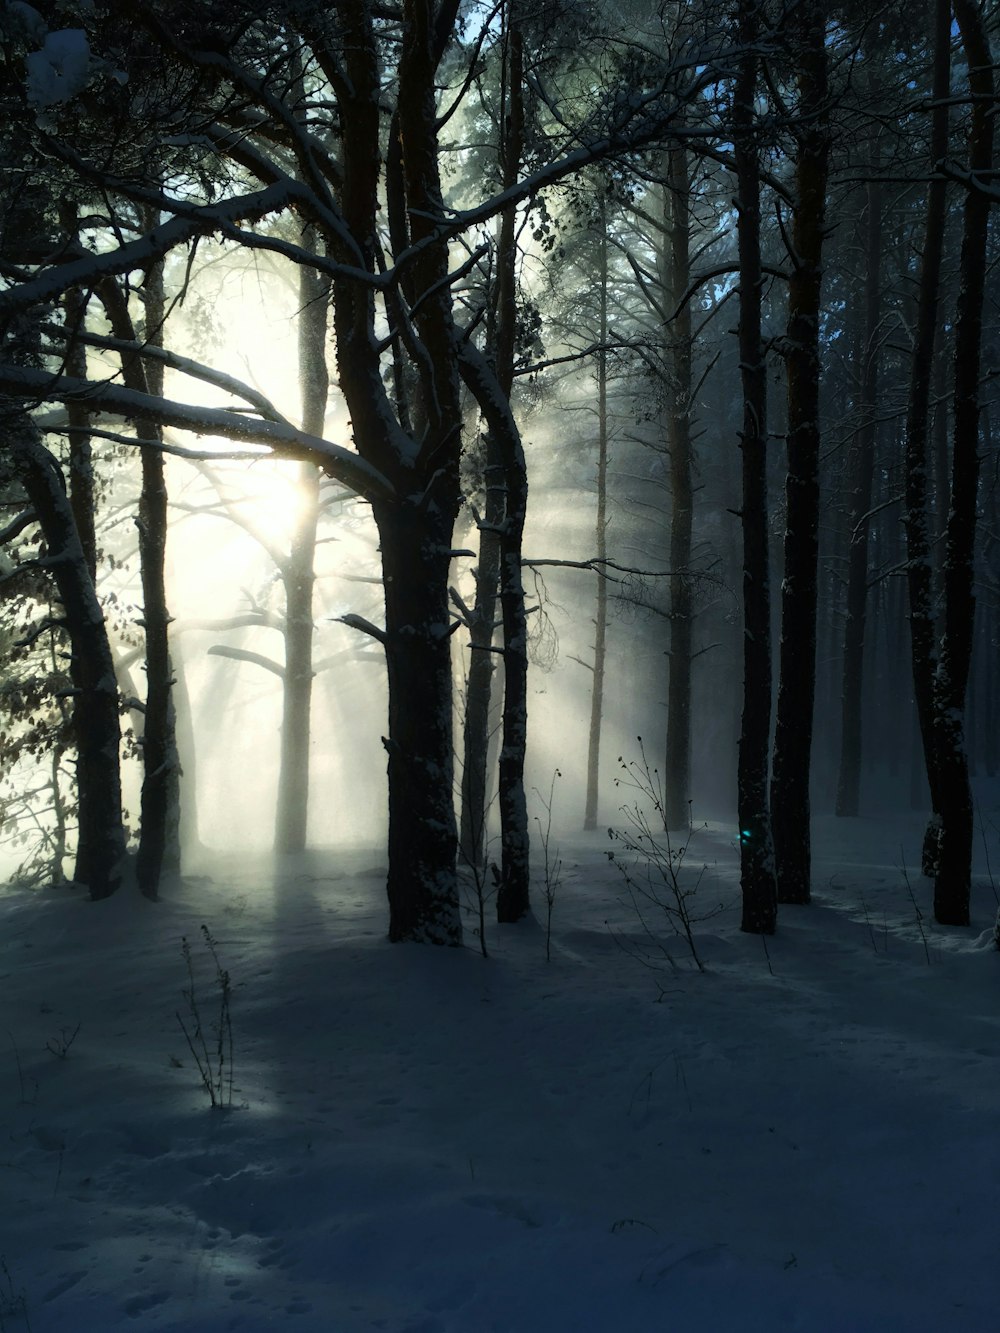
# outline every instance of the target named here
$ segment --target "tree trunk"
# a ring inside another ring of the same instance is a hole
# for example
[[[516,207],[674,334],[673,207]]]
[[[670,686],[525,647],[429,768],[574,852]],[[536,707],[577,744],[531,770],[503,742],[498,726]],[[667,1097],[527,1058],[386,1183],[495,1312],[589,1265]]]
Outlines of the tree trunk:
[[[137,522],[139,537],[147,682],[142,744],[144,775],[141,797],[141,824],[137,863],[137,881],[141,892],[150,899],[157,898],[162,871],[180,872],[179,819],[179,762],[176,744],[169,637],[170,617],[166,598],[165,567],[168,520],[168,500],[163,455],[155,448],[142,449],[142,485]],[[145,284],[145,339],[151,345],[161,345],[165,305],[162,265],[158,264],[147,273]],[[154,360],[145,368],[145,382],[150,393],[163,394],[163,370]],[[160,428],[150,423],[141,428],[159,440]]]
[[[315,555],[321,481],[318,469],[308,462],[297,465],[294,483],[297,498],[295,522],[288,558],[282,562],[281,573],[285,599],[283,697],[280,759],[274,845],[277,854],[298,853],[306,848],[308,823],[313,670]],[[329,283],[314,270],[300,267],[300,308],[298,323],[302,429],[316,436],[323,436],[329,385],[326,352]],[[316,247],[316,236],[309,236],[306,243]]]
[[[742,452],[743,634],[744,685],[738,765],[738,805],[742,901],[742,931],[772,935],[776,925],[777,888],[768,795],[768,771],[772,685],[766,452],[767,430],[767,371],[761,333],[762,272],[760,246],[760,180],[754,116],[758,61],[753,52],[757,40],[758,8],[754,0],[739,0],[739,34],[743,51],[732,97],[738,194],[738,239],[740,272],[739,339],[740,367],[743,396]]]
[[[496,607],[500,572],[499,527],[503,520],[505,497],[504,473],[493,432],[486,430],[485,504],[479,528],[479,554],[475,575],[476,596],[469,629],[470,649],[463,728],[463,751],[460,849],[463,863],[481,870],[484,863],[489,790],[488,775],[493,687],[495,678],[493,644],[496,626]]]
[[[457,842],[453,786],[452,670],[450,645],[449,576],[453,530],[460,501],[459,467],[463,419],[459,365],[460,343],[453,316],[448,244],[442,232],[444,206],[439,168],[437,72],[452,24],[427,0],[407,0],[398,63],[398,114],[392,125],[399,146],[388,153],[385,199],[395,250],[407,249],[411,261],[400,271],[400,300],[406,303],[408,374],[398,382],[407,402],[392,404],[376,354],[374,289],[341,270],[333,277],[333,307],[339,377],[359,455],[386,478],[393,495],[372,497],[373,511],[380,535],[385,595],[384,645],[388,679],[388,865],[389,938],[458,945],[461,938],[456,862]],[[362,0],[347,0],[337,8],[345,79],[338,79],[338,100],[352,132],[343,139],[340,207],[352,244],[346,251],[340,229],[331,229],[324,238],[330,251],[374,274],[380,263],[378,214],[381,208],[381,59],[370,7]]]
[[[690,184],[686,149],[676,146],[669,150],[664,213],[665,230],[668,246],[666,291],[672,321],[667,330],[670,371],[670,385],[667,412],[669,467],[671,491],[671,522],[669,552],[670,634],[666,748],[664,780],[664,824],[672,832],[690,828],[692,621],[692,592],[691,569],[693,505],[693,467],[691,431],[692,389],[692,332],[690,303],[686,298],[690,280],[689,246],[690,242],[689,204]]]
[[[530,871],[526,805],[523,782],[524,758],[527,734],[527,625],[522,578],[522,539],[527,503],[527,477],[520,437],[507,396],[484,356],[467,343],[460,350],[460,369],[483,414],[503,461],[505,478],[505,515],[499,531],[500,591],[503,637],[504,698],[499,773],[499,800],[501,820],[502,858],[497,895],[497,918],[502,923],[516,922],[530,911]]]
[[[858,816],[860,803],[862,744],[862,714],[868,584],[868,539],[873,488],[878,387],[881,283],[882,211],[881,185],[874,179],[867,186],[867,221],[865,231],[866,268],[859,406],[860,423],[853,442],[850,461],[851,478],[846,619],[844,633],[841,709],[841,749],[836,804],[837,816]],[[873,142],[872,173],[879,173],[878,139]]]
[[[932,596],[933,575],[928,510],[928,422],[946,215],[946,183],[943,175],[934,175],[928,187],[926,221],[920,269],[906,422],[904,527],[906,535],[907,577],[914,694],[933,812],[922,850],[923,873],[933,873],[937,858],[937,832],[941,798],[937,756],[933,726],[933,685],[935,669],[935,629]],[[934,60],[932,93],[931,168],[944,160],[948,147],[948,100],[950,89],[950,5],[948,0],[936,0],[934,12]]]
[[[386,598],[385,650],[389,693],[388,736],[383,740],[388,756],[389,829],[389,867],[387,887],[390,911],[389,939],[457,945],[462,941],[455,867],[457,840],[453,798],[452,674],[449,631],[448,580],[452,518],[434,506],[423,510],[417,498],[407,498],[392,506],[373,506],[380,535]]]
[[[54,457],[39,441],[36,426],[23,415],[10,420],[8,437],[11,454],[43,533],[47,550],[43,562],[51,572],[62,606],[71,646],[70,673],[75,703],[73,720],[77,752],[78,843],[74,881],[87,885],[92,900],[107,898],[120,886],[125,850],[119,762],[120,732],[117,686],[104,618],[72,514],[61,471]]]
[[[968,64],[971,99],[969,142],[970,183],[965,198],[959,286],[955,329],[952,474],[943,577],[945,601],[942,643],[934,684],[933,712],[940,781],[940,825],[934,893],[935,920],[950,925],[969,925],[973,824],[973,805],[964,735],[965,713],[974,635],[974,571],[979,454],[980,367],[990,199],[985,192],[992,168],[995,91],[990,47],[979,6],[969,0],[954,0],[953,7]]]
[[[600,562],[607,559],[608,402],[607,393],[608,288],[608,249],[606,200],[603,191],[600,197],[597,279],[599,310],[597,369],[598,456],[597,461],[597,509],[595,527],[595,555]],[[589,728],[584,830],[594,830],[598,824],[600,755],[605,677],[608,591],[606,569],[601,565],[597,574],[594,651]]]
[[[318,469],[308,462],[296,465],[295,488],[299,505],[289,555],[280,564],[285,604],[283,631],[284,652],[280,761],[273,849],[280,854],[296,854],[306,849],[308,824],[314,622],[313,612],[315,543],[317,534],[320,479]]]
[[[497,894],[497,916],[499,923],[515,923],[530,912],[530,873],[528,823],[523,779],[527,736],[527,622],[522,574],[522,544],[528,493],[526,466],[519,436],[515,434],[506,442],[506,512],[500,540],[501,574],[500,595],[504,642],[503,652],[504,684],[503,728],[499,764],[499,801],[501,821],[502,853],[501,876]]]
[[[498,922],[514,923],[530,912],[530,853],[526,801],[523,782],[527,734],[527,625],[521,563],[528,494],[528,478],[520,434],[508,410],[502,425],[494,419],[489,428],[495,433],[505,480],[505,512],[499,535],[500,593],[503,645],[504,700],[498,782],[498,795],[501,825],[501,864],[496,906]],[[496,323],[497,330],[495,356],[497,387],[508,404],[512,387],[517,314],[516,293],[516,210],[511,206],[501,213],[497,258]],[[522,34],[513,5],[508,18],[506,65],[507,98],[501,136],[501,163],[505,185],[516,183],[519,175],[524,135]]]
[[[779,677],[770,799],[780,902],[807,903],[810,897],[810,773],[816,670],[816,612],[819,510],[819,323],[826,186],[829,145],[827,122],[827,75],[824,8],[811,0],[797,9],[791,23],[797,35],[799,123],[796,129],[795,202],[792,226],[785,357],[787,384],[787,477]]]
[[[162,432],[156,420],[140,416],[135,420],[137,437],[154,443],[141,451],[142,486],[137,519],[143,599],[143,622],[147,679],[141,746],[143,761],[140,837],[136,866],[139,889],[149,899],[157,898],[168,840],[168,825],[172,825],[175,838],[178,830],[179,775],[171,697],[172,675],[169,652],[169,617],[165,588],[165,556],[167,533],[167,496],[162,455],[156,446]],[[96,290],[107,314],[115,338],[135,343],[136,333],[125,294],[113,278],[99,282]],[[139,393],[162,393],[162,372],[155,361],[147,368],[138,354],[122,353],[122,376],[126,386]],[[147,276],[147,341],[158,346],[165,307],[161,273],[156,265]]]

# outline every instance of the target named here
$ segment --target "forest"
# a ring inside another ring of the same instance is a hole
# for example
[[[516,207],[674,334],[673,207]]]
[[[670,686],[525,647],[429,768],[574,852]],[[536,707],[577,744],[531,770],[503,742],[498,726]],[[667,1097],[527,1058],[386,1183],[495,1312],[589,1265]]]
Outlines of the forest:
[[[6,123],[0,229],[2,831],[8,873],[19,883],[76,883],[100,901],[127,879],[153,900],[199,840],[268,839],[279,857],[356,834],[386,841],[389,938],[459,944],[464,895],[508,924],[531,911],[532,792],[548,793],[561,821],[590,830],[607,824],[621,774],[650,786],[654,822],[678,839],[704,814],[730,819],[740,850],[743,931],[773,934],[780,905],[810,901],[812,808],[852,818],[877,798],[928,815],[922,846],[906,850],[933,880],[937,922],[968,925],[975,810],[970,774],[997,771],[997,483],[991,421],[995,350],[994,10],[992,4],[652,4],[244,3],[6,2],[2,12]]]
[[[1000,455],[993,431],[999,358],[996,0],[336,0],[0,0],[0,1253],[0,1333],[778,1333],[996,1333],[1000,1283],[996,1254],[1000,800]]]

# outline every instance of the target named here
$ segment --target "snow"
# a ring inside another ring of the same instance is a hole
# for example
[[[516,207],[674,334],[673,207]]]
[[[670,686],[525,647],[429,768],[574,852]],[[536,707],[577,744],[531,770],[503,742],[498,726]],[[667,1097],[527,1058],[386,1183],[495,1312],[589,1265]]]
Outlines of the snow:
[[[973,930],[941,930],[930,921],[930,883],[908,872],[924,918],[918,922],[900,870],[900,846],[919,847],[920,820],[816,820],[816,902],[781,910],[779,934],[766,943],[738,932],[734,830],[715,825],[695,834],[682,874],[705,872],[699,894],[731,906],[697,930],[706,975],[688,966],[676,941],[677,969],[653,973],[617,944],[645,947],[602,835],[563,838],[550,965],[541,926],[491,927],[487,960],[474,947],[463,950],[387,945],[383,865],[376,851],[317,851],[276,879],[265,859],[234,866],[216,858],[154,905],[129,892],[93,905],[70,890],[0,894],[3,1059],[0,1323],[6,1331],[281,1333],[704,1333],[996,1333],[1000,1284],[997,1244],[1000,964],[991,929],[997,903],[986,878],[976,879]],[[218,991],[200,927],[207,923],[231,980],[236,1083],[231,1110],[212,1110],[176,1018],[188,1019],[181,937],[189,939],[205,1025],[218,1018]]]
[[[25,58],[27,77],[26,84],[29,103],[34,107],[44,109],[70,101],[86,87],[90,75],[91,53],[85,32],[81,29],[66,29],[47,33],[41,51],[29,53]]]

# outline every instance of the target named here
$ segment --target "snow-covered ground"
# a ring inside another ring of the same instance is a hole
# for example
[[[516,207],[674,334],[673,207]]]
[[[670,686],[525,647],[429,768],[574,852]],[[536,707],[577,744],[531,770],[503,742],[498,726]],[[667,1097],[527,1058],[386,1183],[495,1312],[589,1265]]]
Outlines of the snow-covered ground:
[[[780,933],[767,944],[739,933],[732,831],[708,828],[695,835],[688,874],[707,861],[701,899],[730,905],[697,933],[708,971],[648,967],[630,954],[647,947],[601,837],[563,841],[564,880],[554,909],[552,962],[546,963],[543,926],[491,927],[488,960],[471,947],[449,951],[388,944],[379,854],[316,853],[276,883],[268,865],[212,866],[153,906],[129,894],[95,906],[68,891],[1,894],[0,1329],[16,1333],[115,1333],[119,1330],[447,1333],[993,1333],[1000,1329],[1000,959],[991,942],[996,900],[981,865],[971,931],[940,930],[930,922],[929,883],[910,870],[920,923],[901,873],[900,846],[918,846],[919,820],[817,820],[815,903],[781,912]],[[200,925],[207,924],[231,977],[235,1075],[232,1110],[211,1110],[176,1014],[189,1018],[181,937],[189,938],[203,1016],[214,1023],[220,1004]]]

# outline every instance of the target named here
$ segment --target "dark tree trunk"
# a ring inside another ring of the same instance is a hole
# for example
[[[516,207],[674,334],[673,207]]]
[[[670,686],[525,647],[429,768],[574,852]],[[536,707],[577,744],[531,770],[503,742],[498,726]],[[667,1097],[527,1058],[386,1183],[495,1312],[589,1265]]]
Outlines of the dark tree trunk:
[[[43,564],[52,572],[71,645],[70,673],[75,703],[73,721],[77,752],[78,845],[74,881],[87,885],[92,900],[109,897],[120,885],[125,851],[119,761],[120,733],[117,684],[104,619],[70,507],[61,470],[52,454],[40,443],[35,425],[26,416],[10,420],[8,438],[11,455],[40,525],[47,548]]]
[[[742,452],[743,630],[744,685],[738,766],[738,809],[741,861],[742,931],[771,935],[776,927],[777,891],[768,796],[768,771],[772,685],[766,453],[767,429],[767,372],[761,332],[762,271],[760,245],[760,185],[758,151],[754,126],[754,107],[758,63],[753,51],[757,40],[758,8],[754,0],[739,0],[740,43],[744,50],[734,87],[733,108],[738,195],[738,236],[740,277],[739,350],[743,399]]]
[[[519,431],[508,409],[501,420],[481,401],[495,436],[505,482],[505,511],[499,534],[500,597],[503,644],[504,698],[498,780],[498,797],[501,827],[501,863],[496,905],[498,922],[514,923],[530,911],[530,854],[524,775],[527,729],[528,636],[521,563],[528,494],[527,470]],[[497,258],[495,370],[497,388],[508,405],[512,387],[517,313],[516,290],[516,212],[512,206],[501,214]],[[524,136],[522,36],[514,6],[510,6],[504,69],[507,96],[501,133],[501,164],[505,186],[518,180]]]
[[[391,129],[399,145],[387,154],[386,204],[394,249],[409,248],[411,261],[400,276],[400,297],[407,305],[408,372],[397,383],[407,402],[391,403],[376,353],[374,288],[341,271],[333,279],[333,305],[339,378],[359,455],[385,477],[394,495],[372,497],[381,542],[386,614],[383,639],[388,673],[388,860],[389,939],[461,944],[456,862],[457,842],[453,787],[452,682],[448,581],[454,525],[460,500],[459,465],[463,421],[458,361],[460,344],[453,318],[448,245],[439,228],[443,215],[436,98],[437,70],[455,17],[423,0],[408,0],[398,63],[398,114]],[[339,229],[325,236],[330,251],[374,273],[379,267],[377,215],[381,206],[380,54],[368,4],[347,0],[338,7],[344,70],[336,73],[338,100],[352,131],[344,140],[340,205],[352,245],[345,248]]]
[[[670,581],[670,636],[665,773],[664,778],[664,824],[669,831],[686,830],[690,825],[692,630],[693,608],[691,570],[693,509],[692,406],[692,329],[690,303],[686,298],[690,280],[689,246],[690,242],[689,202],[690,184],[686,151],[682,146],[669,149],[664,214],[667,247],[665,287],[673,320],[666,330],[669,350],[670,382],[667,416],[671,511],[669,555]]]
[[[460,849],[464,864],[481,869],[484,861],[490,783],[488,779],[493,686],[495,678],[493,644],[495,633],[500,566],[499,527],[503,520],[505,500],[504,472],[493,433],[486,430],[485,502],[479,529],[479,555],[475,573],[476,596],[469,626],[470,649],[463,728],[463,752]]]
[[[975,618],[974,571],[979,454],[980,368],[990,200],[985,192],[992,168],[995,92],[991,50],[979,6],[970,0],[952,0],[968,66],[971,97],[969,143],[970,184],[965,197],[960,275],[955,332],[951,503],[947,522],[944,572],[944,628],[933,693],[934,728],[939,768],[940,825],[934,894],[934,915],[940,924],[969,925],[973,827],[973,805],[964,732]]]
[[[135,421],[138,438],[153,442],[141,451],[142,485],[137,521],[143,600],[143,627],[145,642],[146,689],[141,740],[143,767],[140,836],[136,866],[139,889],[147,898],[157,898],[171,826],[176,839],[179,780],[173,709],[171,699],[172,675],[169,651],[169,617],[165,588],[165,558],[167,534],[167,495],[162,454],[156,446],[162,435],[157,421],[141,416]],[[97,289],[115,337],[129,343],[137,340],[125,293],[112,278],[101,282]],[[122,375],[127,387],[142,393],[162,391],[162,374],[155,361],[147,369],[138,354],[122,353]],[[147,342],[159,345],[164,309],[162,274],[157,266],[147,274]]]
[[[937,831],[941,800],[938,762],[933,727],[933,686],[935,667],[935,629],[932,595],[933,572],[929,531],[928,424],[946,215],[946,183],[943,175],[934,175],[928,187],[926,219],[919,276],[906,425],[904,526],[906,535],[907,576],[914,694],[933,811],[922,851],[923,873],[933,873],[936,860]],[[950,90],[950,5],[948,0],[936,0],[934,11],[934,60],[932,92],[931,167],[943,161],[948,151],[948,98]]]
[[[70,505],[91,578],[96,583],[97,548],[95,524],[95,503],[90,414],[85,401],[76,400],[67,405],[67,415],[70,431],[68,472]],[[66,320],[68,327],[78,333],[84,332],[87,304],[85,295],[74,289],[65,298]],[[70,337],[66,366],[67,373],[85,380],[87,373],[87,349],[80,337]]]
[[[388,736],[383,739],[388,756],[389,825],[388,848],[389,939],[460,945],[461,927],[455,869],[457,842],[453,796],[452,673],[449,631],[448,572],[453,517],[434,506],[426,511],[412,498],[388,508],[380,504],[373,506],[380,534],[386,598],[385,650],[389,693]]]
[[[499,773],[499,800],[501,820],[502,860],[497,895],[497,918],[502,923],[518,922],[530,910],[530,872],[527,816],[523,780],[527,727],[527,625],[522,577],[522,539],[527,503],[527,476],[519,432],[510,408],[508,396],[484,356],[467,344],[460,352],[461,371],[482,412],[503,461],[505,480],[505,515],[499,531],[500,595],[503,635],[504,698]]]
[[[141,824],[137,863],[137,880],[141,893],[155,900],[163,871],[180,872],[179,760],[176,746],[173,679],[169,642],[170,616],[166,597],[165,568],[168,521],[168,500],[163,456],[156,448],[142,449],[142,483],[138,519],[147,684],[142,743],[144,775],[141,797]],[[161,264],[148,271],[144,285],[146,342],[160,346],[166,307]],[[163,394],[163,369],[154,361],[145,368],[146,383],[150,393]],[[153,440],[161,438],[159,428],[149,422]]]
[[[598,562],[607,559],[608,398],[607,389],[608,289],[608,247],[606,201],[603,192],[600,199],[598,250],[598,338],[600,349],[597,354],[597,412],[598,420],[597,507],[595,527],[595,552]],[[594,652],[589,727],[584,830],[594,830],[598,824],[600,757],[606,660],[607,610],[608,593],[606,570],[602,565],[597,574]]]
[[[847,599],[844,635],[841,707],[841,747],[836,804],[837,816],[855,816],[859,814],[862,758],[862,716],[868,582],[869,513],[872,503],[878,398],[881,277],[882,208],[881,185],[875,179],[867,186],[867,215],[865,231],[866,267],[859,404],[860,422],[851,449]],[[878,140],[873,143],[873,173],[879,172]]]
[[[500,594],[503,630],[504,703],[499,769],[499,801],[501,821],[502,853],[501,876],[497,892],[497,918],[500,923],[517,922],[530,911],[530,872],[528,827],[524,781],[524,766],[527,736],[527,713],[528,635],[522,572],[522,544],[528,493],[526,468],[520,438],[513,434],[507,442],[506,512],[500,540],[501,575]]]
[[[801,903],[809,902],[811,867],[810,832],[810,770],[816,673],[816,616],[819,504],[819,322],[826,187],[829,146],[827,119],[827,66],[824,7],[812,0],[799,6],[790,24],[796,38],[799,124],[796,128],[795,199],[792,227],[785,355],[787,383],[787,430],[786,527],[784,543],[779,679],[771,784],[771,809],[780,902]]]

